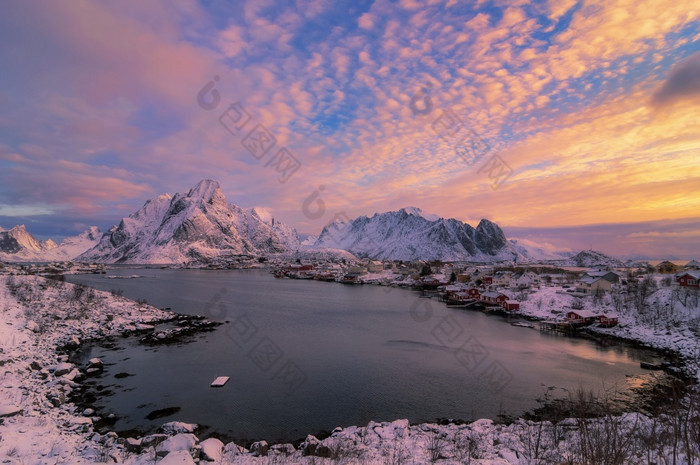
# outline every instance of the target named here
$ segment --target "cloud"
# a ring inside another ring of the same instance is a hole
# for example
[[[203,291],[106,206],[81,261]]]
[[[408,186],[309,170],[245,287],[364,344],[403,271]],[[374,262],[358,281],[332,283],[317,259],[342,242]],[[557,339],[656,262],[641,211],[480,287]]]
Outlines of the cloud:
[[[700,53],[696,53],[679,63],[672,69],[668,78],[663,84],[654,94],[652,100],[655,105],[666,105],[681,100],[697,99],[700,94]]]

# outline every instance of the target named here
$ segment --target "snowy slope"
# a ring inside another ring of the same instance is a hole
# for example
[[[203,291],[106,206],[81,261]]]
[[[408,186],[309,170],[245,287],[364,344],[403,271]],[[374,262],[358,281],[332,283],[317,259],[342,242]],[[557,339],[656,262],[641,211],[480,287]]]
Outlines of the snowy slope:
[[[80,256],[80,260],[110,263],[158,263],[163,264],[186,263],[203,263],[242,254],[256,255],[282,252],[299,247],[299,240],[295,230],[271,217],[268,212],[255,208],[246,210],[228,203],[217,181],[203,180],[187,192],[173,195],[164,194],[149,201],[140,209],[109,230],[95,247]]]
[[[8,231],[0,230],[0,260],[12,262],[38,261],[42,262],[57,261],[69,261],[97,244],[101,233],[97,227],[92,227],[77,236],[65,239],[58,246],[53,240],[40,241],[33,237],[26,229],[24,225],[19,225]]]
[[[325,227],[314,245],[317,248],[337,248],[346,250],[358,256],[382,259],[407,260],[480,261],[490,262],[520,259],[522,258],[507,240],[499,226],[483,218],[476,228],[455,219],[446,219],[424,214],[419,208],[408,207],[394,212],[378,213],[370,217],[362,216],[348,222],[337,221]]]
[[[508,239],[513,248],[524,258],[534,261],[559,260],[571,258],[572,252],[559,249],[553,245],[548,243],[538,243],[525,239]]]

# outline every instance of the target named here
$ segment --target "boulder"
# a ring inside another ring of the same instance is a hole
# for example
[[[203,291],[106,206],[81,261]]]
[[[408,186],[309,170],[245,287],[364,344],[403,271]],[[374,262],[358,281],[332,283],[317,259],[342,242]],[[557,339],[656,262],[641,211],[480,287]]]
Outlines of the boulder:
[[[32,320],[30,320],[26,323],[25,328],[32,332],[36,333],[40,332],[40,328],[38,324],[34,321]]]
[[[268,443],[265,441],[259,441],[251,444],[250,450],[255,457],[263,457],[268,455],[269,447]]]
[[[133,438],[126,438],[124,442],[127,451],[139,453],[141,451],[142,445],[142,441],[141,439]]]
[[[13,405],[0,405],[0,418],[12,416],[16,415],[22,412],[22,410],[20,407]]]
[[[195,465],[194,461],[190,454],[187,451],[181,450],[169,453],[157,464],[162,465]]]
[[[159,429],[162,433],[169,434],[190,433],[194,433],[198,427],[198,425],[175,421],[174,421],[163,424]]]
[[[91,358],[88,362],[89,369],[90,368],[102,368],[103,366],[103,362],[98,358]]]
[[[168,438],[156,446],[156,455],[161,456],[167,456],[169,453],[179,451],[187,451],[189,453],[195,449],[199,451],[198,447],[196,447],[198,440],[192,433],[182,433]]]
[[[306,439],[300,444],[300,448],[303,456],[311,456],[315,455],[316,450],[321,442],[313,435],[307,435]]]
[[[270,447],[270,450],[278,454],[281,454],[287,456],[293,454],[296,450],[294,446],[290,443],[285,443],[283,444],[276,444]]]
[[[201,459],[218,463],[220,462],[222,457],[224,446],[223,442],[216,438],[208,438],[200,443],[201,449],[201,453],[200,457]]]
[[[60,377],[69,373],[73,370],[73,365],[67,362],[63,362],[53,367],[54,376]]]
[[[153,446],[163,441],[169,437],[164,434],[152,434],[146,436],[141,439],[141,444],[144,448]]]

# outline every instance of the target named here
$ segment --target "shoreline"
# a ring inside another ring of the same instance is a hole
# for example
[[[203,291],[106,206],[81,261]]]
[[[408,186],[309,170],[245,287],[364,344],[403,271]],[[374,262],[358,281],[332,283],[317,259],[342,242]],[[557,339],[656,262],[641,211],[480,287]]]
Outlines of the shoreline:
[[[145,464],[139,457],[150,454],[160,457],[179,457],[187,463],[182,443],[186,441],[188,454],[208,458],[229,454],[229,463],[253,463],[269,454],[297,458],[304,464],[307,458],[352,455],[350,443],[369,455],[382,457],[405,453],[388,448],[386,441],[404,440],[407,454],[430,454],[430,435],[452,436],[453,453],[457,454],[458,434],[497,437],[529,426],[520,418],[508,425],[500,425],[491,420],[478,420],[468,423],[451,419],[449,424],[427,423],[411,424],[405,420],[335,428],[324,440],[308,434],[302,443],[269,445],[264,441],[256,441],[247,450],[234,443],[225,444],[214,437],[201,441],[193,435],[197,427],[178,422],[165,423],[166,435],[151,434],[139,439],[119,437],[115,432],[96,433],[94,426],[98,419],[88,406],[84,409],[55,395],[59,392],[71,394],[80,388],[85,368],[68,364],[68,356],[60,353],[65,349],[73,351],[83,343],[151,331],[154,324],[173,321],[179,317],[174,312],[161,310],[101,291],[86,291],[94,304],[84,321],[76,326],[65,324],[69,317],[57,304],[71,302],[70,292],[76,294],[77,285],[28,276],[17,276],[13,279],[22,286],[43,291],[37,300],[25,302],[18,298],[14,306],[5,281],[0,292],[5,307],[3,313],[16,312],[14,320],[7,319],[0,335],[12,335],[11,344],[3,344],[0,354],[5,372],[2,392],[8,391],[8,368],[15,368],[17,389],[24,384],[35,385],[35,397],[44,397],[43,403],[34,398],[29,403],[26,395],[4,395],[20,409],[12,414],[0,415],[0,432],[6,443],[14,437],[21,446],[3,451],[10,457],[43,457],[38,463],[57,463],[62,458],[71,463],[94,463],[106,460],[114,463]],[[48,436],[56,439],[46,452],[36,442],[27,444],[25,431],[48,428]],[[519,463],[511,460],[518,457],[497,446],[500,439],[485,445],[483,455],[494,455],[502,461],[478,463]],[[54,304],[53,324],[28,319],[33,305],[44,309],[47,303]],[[17,339],[21,339],[19,346],[30,350],[11,349]],[[67,447],[57,446],[59,437]],[[37,329],[39,323],[50,325]],[[370,459],[367,463],[384,463]],[[4,443],[0,441],[0,455]]]

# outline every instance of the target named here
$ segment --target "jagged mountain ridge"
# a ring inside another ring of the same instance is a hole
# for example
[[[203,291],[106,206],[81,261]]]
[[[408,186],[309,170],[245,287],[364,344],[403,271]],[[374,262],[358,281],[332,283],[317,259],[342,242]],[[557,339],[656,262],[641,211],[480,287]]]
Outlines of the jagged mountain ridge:
[[[218,183],[209,179],[201,181],[186,193],[164,194],[146,202],[143,207],[107,231],[97,245],[80,256],[81,260],[108,263],[157,263],[161,264],[196,263],[205,263],[215,260],[221,260],[238,255],[261,255],[279,253],[299,248],[299,237],[294,229],[273,219],[265,210],[245,209],[228,203]]]
[[[30,262],[69,261],[91,248],[99,241],[101,233],[97,227],[92,227],[77,236],[66,238],[59,245],[50,239],[43,241],[37,240],[33,235],[29,233],[24,225],[18,225],[7,231],[0,227],[0,259],[9,262]]]
[[[447,219],[425,214],[418,207],[409,207],[396,211],[376,214],[371,217],[361,216],[348,222],[337,221],[325,227],[313,247],[336,248],[346,250],[358,256],[379,259],[406,260],[476,261],[491,262],[517,260],[522,257],[511,245],[498,225],[483,218],[475,229],[470,225],[455,219]]]

